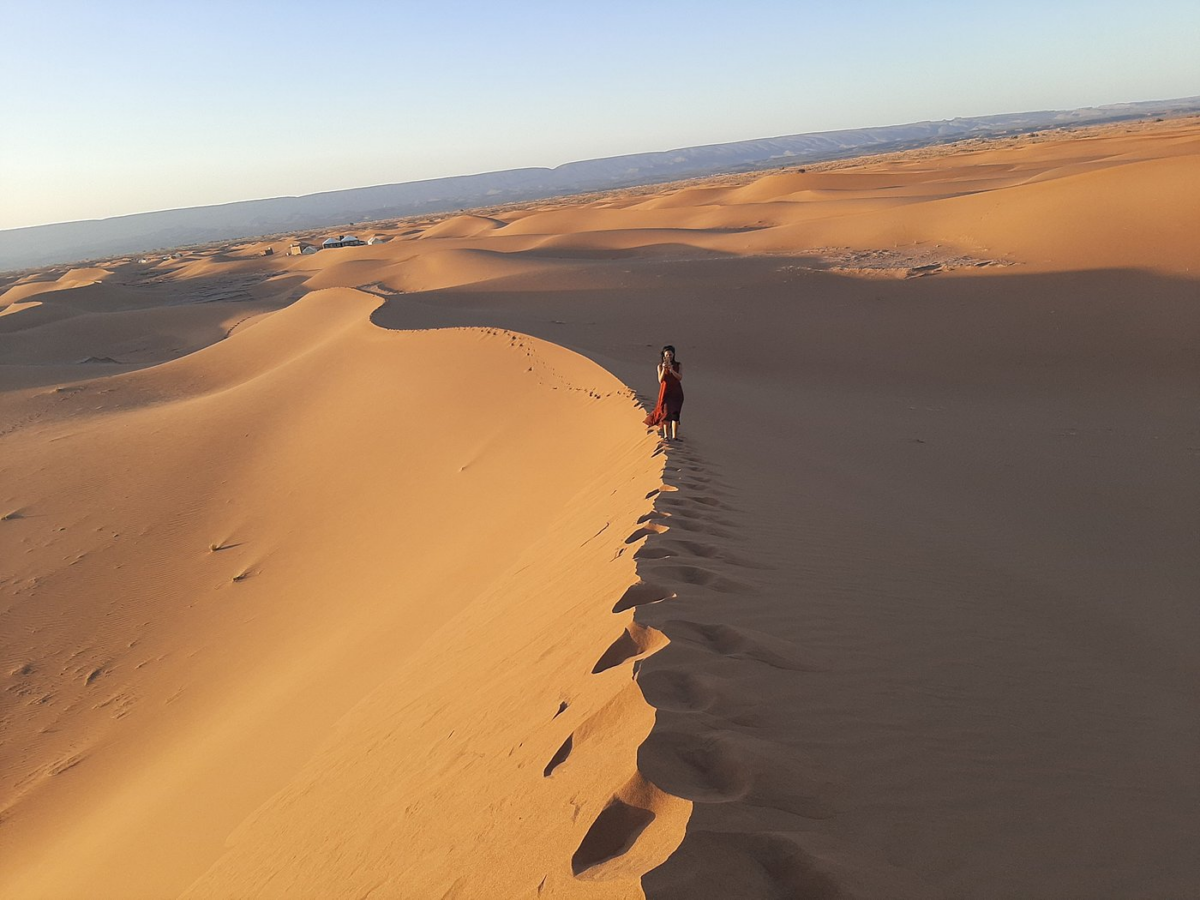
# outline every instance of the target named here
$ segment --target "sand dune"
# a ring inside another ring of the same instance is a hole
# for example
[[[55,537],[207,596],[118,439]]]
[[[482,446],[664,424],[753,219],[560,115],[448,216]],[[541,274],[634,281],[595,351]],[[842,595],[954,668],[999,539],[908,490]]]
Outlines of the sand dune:
[[[821,245],[883,246],[938,241],[978,254],[997,253],[1042,270],[1069,270],[1099,263],[1113,267],[1135,266],[1167,273],[1188,273],[1194,258],[1195,243],[1189,236],[1200,228],[1200,212],[1191,199],[1200,188],[1200,156],[1144,161],[1084,172],[1057,173],[1053,179],[1035,180],[991,192],[976,185],[961,194],[884,209],[870,209],[851,216],[826,219],[758,235],[746,241],[747,249],[782,251],[802,239]]]
[[[427,229],[420,236],[421,238],[454,237],[472,237],[506,225],[504,221],[491,217],[471,215],[460,215],[446,219]]]
[[[8,562],[0,576],[0,895],[7,897],[351,897],[950,898],[1191,896],[1200,882],[1194,844],[1199,710],[1196,451],[1200,125],[1188,119],[919,151],[394,226],[388,243],[287,258],[250,243],[148,266],[132,263],[21,278],[0,295],[0,536]],[[657,347],[676,343],[686,370],[685,441],[660,453],[629,384],[649,400]]]
[[[393,277],[385,279],[385,283],[395,289],[407,292],[421,292],[481,283],[547,269],[552,263],[517,253],[502,253],[490,250],[464,247],[424,253],[408,261]]]
[[[0,296],[0,303],[6,306],[46,292],[68,290],[86,285],[99,284],[111,273],[105,269],[93,267],[71,269],[56,279],[23,281],[11,287]]]
[[[636,785],[635,751],[653,716],[630,683],[627,658],[593,678],[590,668],[624,626],[609,610],[635,576],[625,541],[659,476],[629,393],[595,365],[540,341],[492,331],[391,334],[367,322],[376,297],[336,289],[318,292],[242,332],[179,360],[44,396],[42,414],[7,440],[4,537],[24,551],[6,586],[6,805],[5,866],[5,896],[177,894],[219,857],[227,833],[274,792],[283,792],[337,720],[361,703],[367,719],[345,718],[355,759],[390,738],[400,756],[374,756],[389,778],[397,765],[413,780],[362,837],[374,840],[380,866],[396,866],[386,827],[430,885],[453,881],[428,820],[402,814],[426,790],[430,816],[443,821],[451,803],[435,775],[479,757],[471,735],[448,741],[440,725],[502,715],[506,729],[480,737],[499,766],[494,802],[512,803],[509,830],[535,815],[546,831],[528,845],[535,858],[556,846],[568,860],[612,794],[659,813],[687,806]],[[499,893],[542,879],[504,844],[489,867]],[[541,771],[571,731],[580,731],[575,763],[550,780]],[[423,773],[402,755],[416,737],[444,742]],[[304,841],[290,837],[278,847],[301,885],[315,875],[293,861]],[[323,878],[344,888],[366,872],[339,871],[313,858]],[[490,790],[469,780],[463,815]],[[212,888],[239,894],[256,880],[229,862],[240,888]],[[621,697],[617,727],[604,728],[605,709]],[[671,836],[672,817],[660,813],[655,829]],[[350,749],[344,737],[329,744],[334,757]],[[313,809],[325,837],[332,818]],[[525,789],[503,780],[528,774]],[[361,803],[379,795],[368,783]],[[465,654],[472,666],[447,665]]]

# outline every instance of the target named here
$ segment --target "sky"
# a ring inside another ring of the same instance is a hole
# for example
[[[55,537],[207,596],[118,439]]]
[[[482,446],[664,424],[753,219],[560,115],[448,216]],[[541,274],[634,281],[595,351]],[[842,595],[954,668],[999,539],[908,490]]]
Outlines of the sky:
[[[350,0],[343,2],[73,2],[0,0],[0,229],[439,177],[805,132],[1200,95],[1200,3],[1194,2],[920,2],[709,2],[705,0],[441,2]]]

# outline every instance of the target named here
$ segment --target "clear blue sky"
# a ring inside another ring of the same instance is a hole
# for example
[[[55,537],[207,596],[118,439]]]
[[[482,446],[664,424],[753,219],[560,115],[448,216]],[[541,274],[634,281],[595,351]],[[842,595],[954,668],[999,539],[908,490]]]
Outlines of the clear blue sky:
[[[72,2],[0,0],[0,228],[378,184],[809,131],[1200,95],[1200,4],[1196,2],[920,2],[654,1],[371,2]]]

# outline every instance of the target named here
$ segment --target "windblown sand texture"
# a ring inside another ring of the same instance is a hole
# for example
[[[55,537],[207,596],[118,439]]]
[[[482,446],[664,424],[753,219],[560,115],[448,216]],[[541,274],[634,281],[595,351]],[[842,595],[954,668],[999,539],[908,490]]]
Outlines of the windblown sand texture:
[[[0,893],[5,898],[932,898],[1193,897],[1200,891],[1200,476],[1200,124],[1192,118],[982,143],[379,227],[389,242],[287,258],[288,239],[8,278],[0,302]],[[659,345],[677,344],[685,373],[684,442],[661,452],[641,425]]]

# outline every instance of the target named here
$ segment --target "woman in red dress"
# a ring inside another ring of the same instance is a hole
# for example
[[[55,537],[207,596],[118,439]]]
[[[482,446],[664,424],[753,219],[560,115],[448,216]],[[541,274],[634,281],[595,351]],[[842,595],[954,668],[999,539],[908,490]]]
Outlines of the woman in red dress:
[[[680,413],[684,398],[681,382],[682,378],[681,364],[676,360],[674,346],[668,345],[662,348],[662,358],[657,368],[657,375],[660,386],[658,399],[654,410],[645,420],[645,424],[658,429],[661,437],[665,440],[678,440]]]

